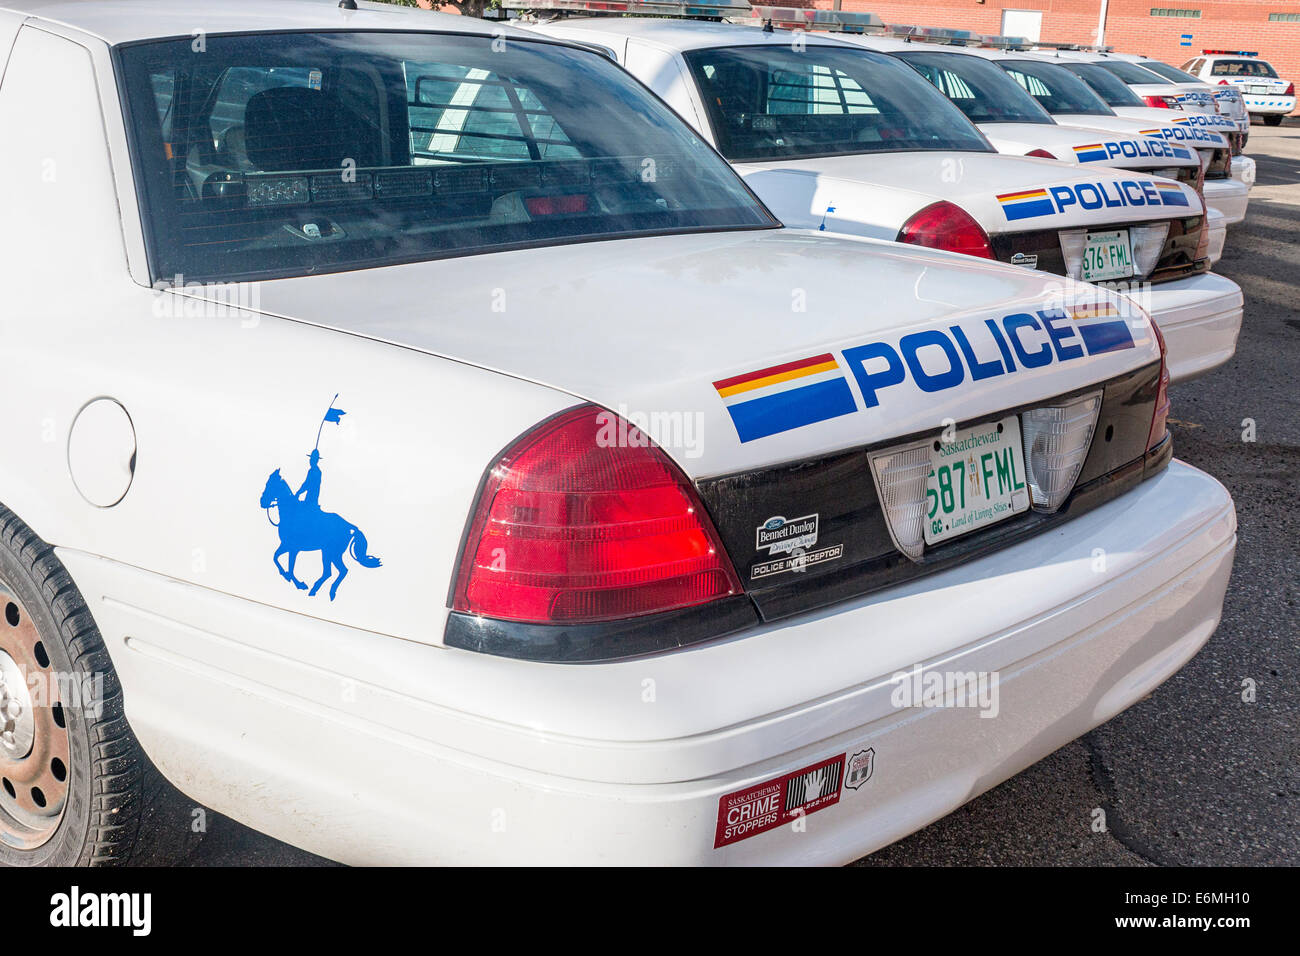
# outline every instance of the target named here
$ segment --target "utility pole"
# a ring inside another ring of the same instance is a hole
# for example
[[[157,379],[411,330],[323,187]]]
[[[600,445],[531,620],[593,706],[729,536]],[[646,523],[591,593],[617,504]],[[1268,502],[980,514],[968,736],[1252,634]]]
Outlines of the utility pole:
[[[1100,7],[1098,24],[1096,34],[1096,46],[1100,47],[1105,45],[1105,34],[1108,6],[1108,0],[1101,0]]]

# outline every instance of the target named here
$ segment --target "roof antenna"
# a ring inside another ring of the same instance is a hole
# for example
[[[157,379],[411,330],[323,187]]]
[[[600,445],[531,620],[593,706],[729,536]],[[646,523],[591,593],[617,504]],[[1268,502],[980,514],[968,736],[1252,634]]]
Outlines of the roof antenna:
[[[345,10],[358,10],[356,0],[339,0],[338,7]]]
[[[770,19],[765,20],[762,28],[762,32],[767,33],[772,33],[774,32],[772,20]]]

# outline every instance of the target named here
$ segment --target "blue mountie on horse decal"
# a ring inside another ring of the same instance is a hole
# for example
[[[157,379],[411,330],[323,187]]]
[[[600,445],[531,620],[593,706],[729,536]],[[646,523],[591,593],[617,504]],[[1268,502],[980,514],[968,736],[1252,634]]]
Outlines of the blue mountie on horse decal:
[[[301,590],[308,590],[308,585],[295,576],[294,569],[297,556],[303,551],[320,551],[322,558],[322,575],[310,588],[308,596],[314,596],[336,570],[337,574],[329,588],[331,602],[348,572],[343,556],[350,551],[353,559],[362,567],[379,568],[382,561],[367,553],[367,539],[360,529],[336,514],[324,512],[319,504],[322,477],[319,446],[324,423],[340,424],[345,411],[335,407],[333,400],[318,429],[316,445],[310,455],[308,473],[296,494],[277,468],[268,478],[260,503],[270,520],[273,506],[278,512],[278,521],[272,520],[279,533],[279,546],[272,558],[280,575]],[[281,565],[280,557],[287,554],[287,564]]]

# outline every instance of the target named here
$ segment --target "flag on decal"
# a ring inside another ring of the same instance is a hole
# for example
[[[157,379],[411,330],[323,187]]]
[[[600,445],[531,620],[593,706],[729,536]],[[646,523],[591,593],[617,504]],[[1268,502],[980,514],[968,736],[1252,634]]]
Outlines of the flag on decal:
[[[858,411],[843,371],[831,353],[814,356],[742,374],[714,382],[714,387],[726,405],[741,442],[747,442]]]

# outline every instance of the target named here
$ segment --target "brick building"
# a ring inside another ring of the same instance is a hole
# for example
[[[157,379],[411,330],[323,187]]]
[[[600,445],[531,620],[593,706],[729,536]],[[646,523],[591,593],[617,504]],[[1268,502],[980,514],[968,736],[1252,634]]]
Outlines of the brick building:
[[[1300,82],[1300,0],[1086,0],[840,0],[841,9],[876,13],[884,22],[967,29],[981,33],[1024,36],[1045,41],[1096,43],[1102,10],[1105,6],[1104,42],[1121,52],[1146,54],[1178,67],[1203,49],[1253,50],[1269,61],[1285,79]],[[835,0],[813,0],[812,7],[831,8]],[[773,4],[804,5],[796,0],[772,0]],[[1182,41],[1184,33],[1192,36],[1191,41]],[[1154,7],[1153,2],[1174,5]]]

